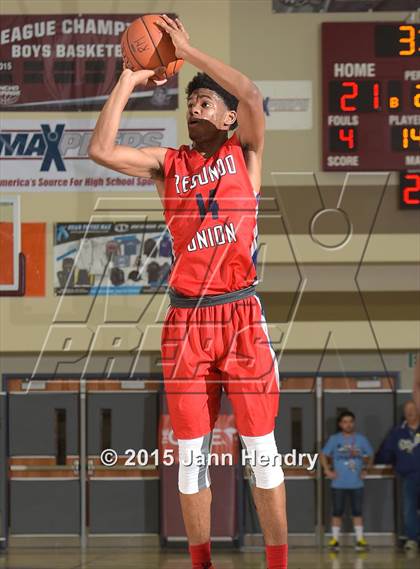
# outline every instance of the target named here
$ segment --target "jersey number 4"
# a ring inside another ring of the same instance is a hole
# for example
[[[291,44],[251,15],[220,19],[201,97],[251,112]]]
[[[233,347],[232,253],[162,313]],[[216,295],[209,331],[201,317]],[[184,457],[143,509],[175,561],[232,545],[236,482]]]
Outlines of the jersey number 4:
[[[208,211],[211,211],[213,219],[218,219],[219,206],[217,200],[214,199],[215,194],[217,189],[209,190],[209,204],[207,210],[203,198],[202,194],[197,194],[196,196],[197,204],[199,209],[201,220],[203,220]]]

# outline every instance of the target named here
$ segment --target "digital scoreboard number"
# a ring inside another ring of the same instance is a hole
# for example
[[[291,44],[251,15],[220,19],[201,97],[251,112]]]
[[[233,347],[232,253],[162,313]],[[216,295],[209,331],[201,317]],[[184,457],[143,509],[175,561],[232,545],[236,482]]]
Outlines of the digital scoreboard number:
[[[322,29],[323,101],[323,169],[331,171],[384,171],[418,169],[420,165],[420,24],[394,23],[355,22],[351,23],[323,23]]]
[[[416,171],[410,171],[400,172],[400,190],[399,195],[400,207],[403,209],[420,209],[420,170]]]

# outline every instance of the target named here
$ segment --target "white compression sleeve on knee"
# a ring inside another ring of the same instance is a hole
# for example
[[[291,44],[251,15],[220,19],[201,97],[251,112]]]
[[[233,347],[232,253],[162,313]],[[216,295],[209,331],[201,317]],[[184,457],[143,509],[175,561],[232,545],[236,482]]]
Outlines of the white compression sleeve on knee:
[[[193,439],[178,439],[179,451],[179,467],[178,486],[181,493],[188,494],[198,493],[201,489],[209,487],[211,483],[208,466],[208,456],[210,452],[211,444],[211,437],[212,433],[208,433],[207,435]]]
[[[244,448],[243,452],[243,456],[252,469],[253,476],[252,481],[257,488],[270,489],[277,487],[284,481],[284,474],[280,462],[274,435],[274,431],[264,436],[254,437],[239,435]]]

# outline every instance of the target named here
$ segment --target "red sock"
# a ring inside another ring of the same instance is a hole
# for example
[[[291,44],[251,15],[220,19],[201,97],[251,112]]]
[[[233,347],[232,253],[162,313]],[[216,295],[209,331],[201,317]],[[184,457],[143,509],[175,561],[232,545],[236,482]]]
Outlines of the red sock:
[[[288,559],[288,547],[287,543],[282,545],[273,545],[275,546],[266,545],[266,556],[268,565],[268,569],[287,569]]]
[[[189,550],[192,562],[193,569],[202,569],[206,568],[210,569],[211,565],[210,541],[205,543],[197,545],[189,545]]]

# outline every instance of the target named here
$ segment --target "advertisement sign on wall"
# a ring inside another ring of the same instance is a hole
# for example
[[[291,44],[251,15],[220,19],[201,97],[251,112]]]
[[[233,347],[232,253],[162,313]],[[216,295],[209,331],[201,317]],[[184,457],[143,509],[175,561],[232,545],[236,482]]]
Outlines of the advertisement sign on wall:
[[[266,130],[306,130],[312,128],[312,81],[255,81],[256,84],[260,90],[263,96],[263,105],[266,121]]]
[[[54,290],[56,295],[133,295],[143,293],[165,292],[172,262],[172,244],[164,222],[151,222],[146,220],[135,222],[56,223],[54,227]]]
[[[69,119],[39,120],[13,119],[3,119],[0,130],[0,167],[2,174],[0,182],[0,189],[8,192],[15,191],[61,191],[65,192],[80,191],[117,191],[138,190],[140,186],[155,187],[151,180],[127,176],[98,165],[88,157],[88,147],[95,124],[95,119]],[[162,146],[176,146],[176,118],[151,118],[147,119],[123,117],[116,142],[136,148]]]
[[[0,24],[0,43],[2,55],[0,65],[0,109],[11,111],[97,110],[101,108],[122,72],[122,63],[120,42],[122,34],[126,27],[141,14],[67,15],[3,15]],[[177,74],[159,89],[137,88],[126,105],[128,110],[167,110],[176,109],[178,105],[178,79]]]

